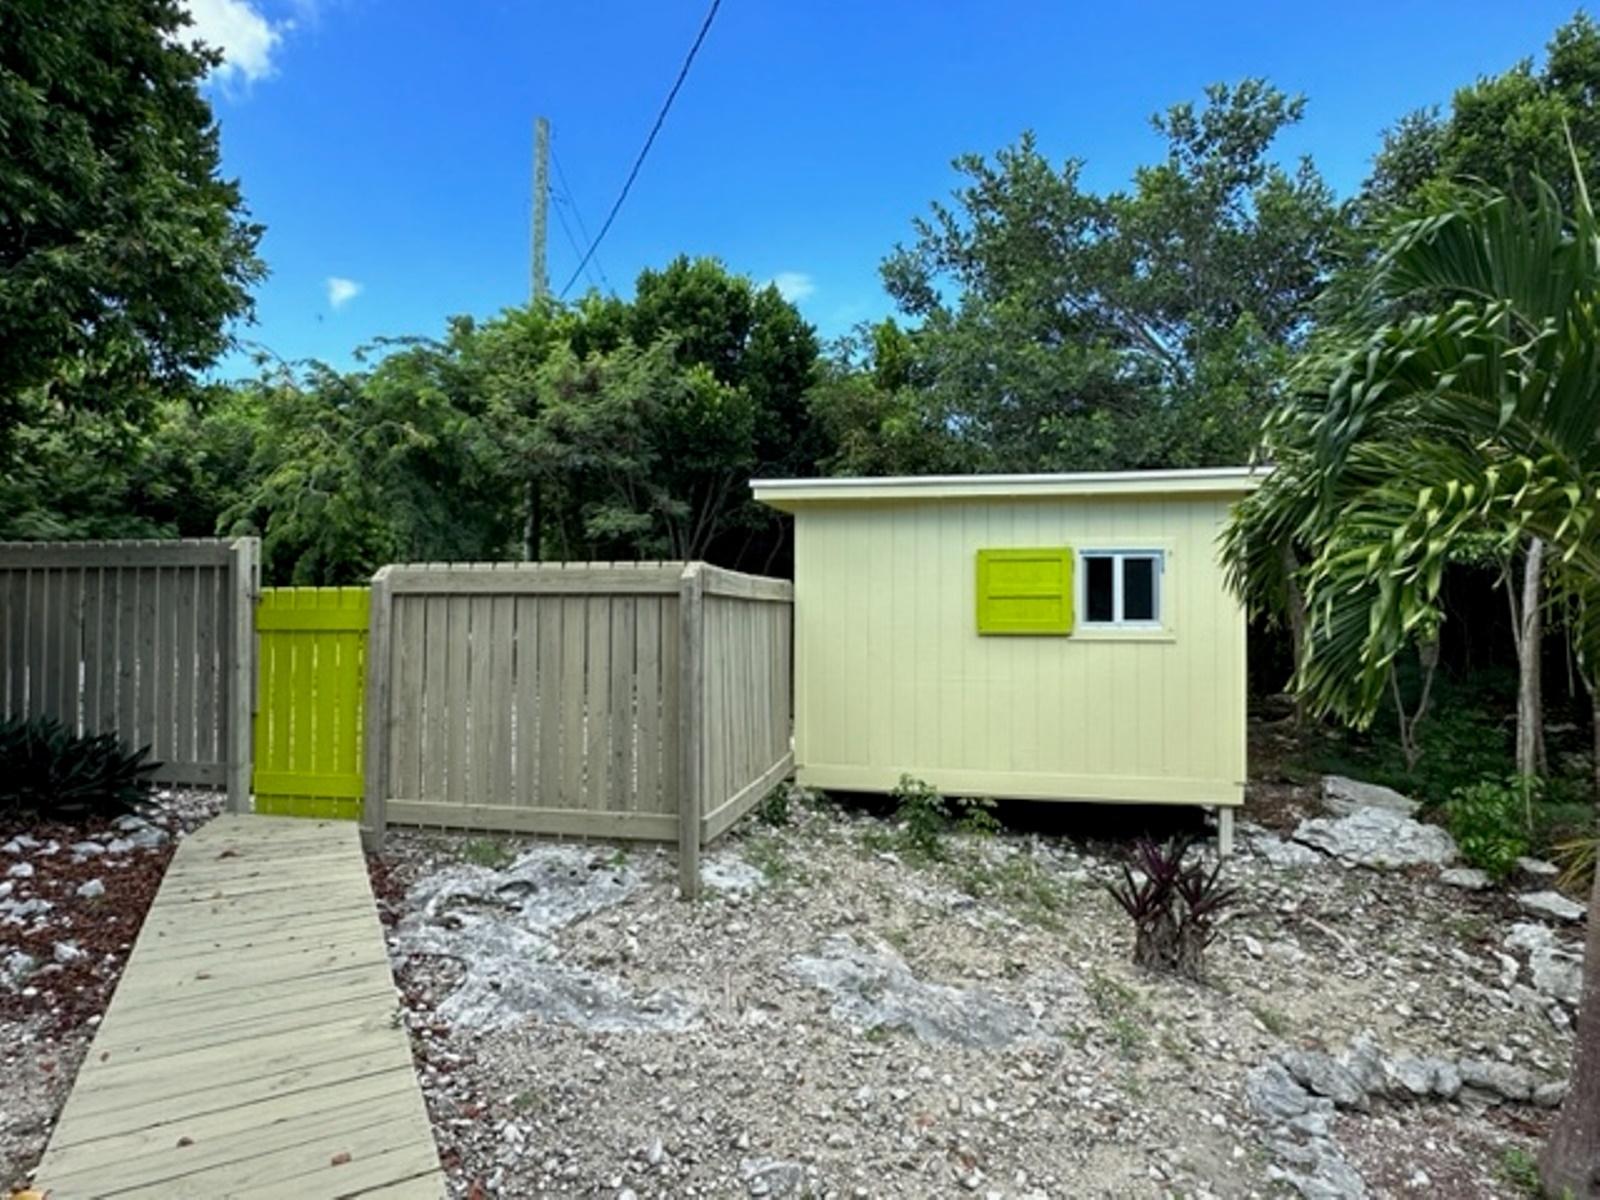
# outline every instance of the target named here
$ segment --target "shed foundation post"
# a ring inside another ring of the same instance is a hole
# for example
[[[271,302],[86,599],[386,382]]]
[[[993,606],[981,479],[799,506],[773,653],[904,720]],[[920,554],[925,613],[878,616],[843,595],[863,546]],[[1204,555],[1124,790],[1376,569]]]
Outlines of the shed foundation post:
[[[1233,852],[1234,836],[1234,807],[1230,805],[1218,806],[1217,812],[1218,832],[1217,842],[1219,856],[1223,858],[1231,857]]]

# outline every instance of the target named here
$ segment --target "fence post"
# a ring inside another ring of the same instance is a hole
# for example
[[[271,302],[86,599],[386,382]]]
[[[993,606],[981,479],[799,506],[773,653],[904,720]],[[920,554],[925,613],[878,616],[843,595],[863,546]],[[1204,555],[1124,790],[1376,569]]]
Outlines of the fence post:
[[[704,699],[704,667],[703,580],[702,563],[692,562],[686,565],[679,584],[679,708],[680,768],[679,791],[679,892],[685,900],[698,897],[700,889],[701,822],[703,805]]]
[[[252,781],[254,717],[256,670],[255,601],[259,588],[259,541],[254,537],[236,538],[230,545],[228,594],[231,602],[231,661],[227,664],[226,703],[229,745],[225,749],[227,804],[229,812],[244,813],[250,810],[250,792]]]
[[[370,603],[366,658],[367,679],[364,712],[364,770],[361,818],[361,835],[364,847],[369,853],[381,850],[386,828],[390,728],[389,709],[392,594],[389,576],[391,568],[386,565],[374,575],[370,588]]]

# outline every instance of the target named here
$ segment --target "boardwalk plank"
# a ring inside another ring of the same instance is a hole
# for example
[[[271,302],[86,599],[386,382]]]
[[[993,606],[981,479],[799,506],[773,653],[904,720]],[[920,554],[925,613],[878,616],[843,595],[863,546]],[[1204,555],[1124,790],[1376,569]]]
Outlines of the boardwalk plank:
[[[355,824],[228,813],[179,846],[39,1168],[37,1185],[56,1200],[80,1197],[232,1197],[288,1195],[304,1198],[354,1196],[439,1197],[445,1187],[406,1039]]]

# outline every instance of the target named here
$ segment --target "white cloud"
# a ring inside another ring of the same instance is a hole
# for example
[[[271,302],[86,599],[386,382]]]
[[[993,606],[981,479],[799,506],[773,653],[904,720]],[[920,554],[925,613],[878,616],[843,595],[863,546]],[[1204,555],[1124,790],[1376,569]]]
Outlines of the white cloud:
[[[199,40],[220,51],[224,61],[213,71],[213,77],[225,86],[241,81],[248,84],[272,75],[275,70],[274,55],[291,23],[272,23],[248,0],[186,0],[192,23],[181,35],[183,40]]]
[[[783,298],[792,302],[797,302],[813,294],[816,290],[816,286],[811,276],[803,272],[785,271],[775,275],[770,282],[778,291]]]
[[[331,308],[337,310],[342,308],[357,296],[362,290],[362,285],[356,281],[331,275],[325,282],[328,302]]]

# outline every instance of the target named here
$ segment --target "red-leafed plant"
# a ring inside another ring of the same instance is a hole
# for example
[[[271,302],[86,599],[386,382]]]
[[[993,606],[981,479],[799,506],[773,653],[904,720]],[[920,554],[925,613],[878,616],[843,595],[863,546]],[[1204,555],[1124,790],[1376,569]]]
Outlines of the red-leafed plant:
[[[1134,963],[1140,967],[1177,974],[1196,981],[1204,980],[1204,951],[1216,937],[1218,915],[1236,897],[1237,888],[1219,886],[1220,862],[1208,870],[1203,861],[1185,863],[1195,838],[1183,837],[1162,845],[1143,837],[1135,844],[1134,865],[1122,864],[1122,882],[1108,885],[1108,889],[1135,924]]]

